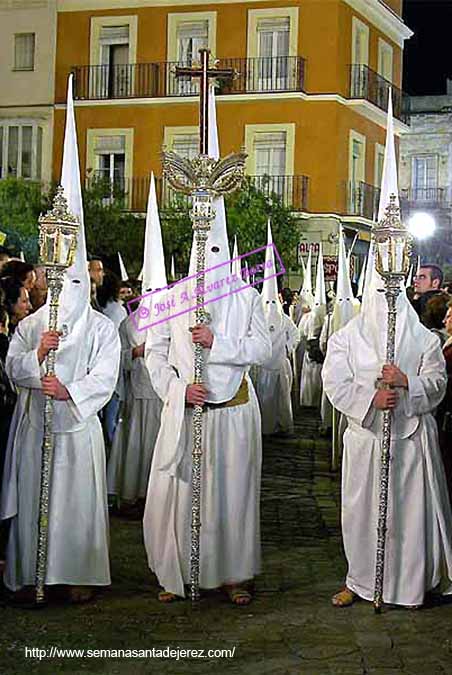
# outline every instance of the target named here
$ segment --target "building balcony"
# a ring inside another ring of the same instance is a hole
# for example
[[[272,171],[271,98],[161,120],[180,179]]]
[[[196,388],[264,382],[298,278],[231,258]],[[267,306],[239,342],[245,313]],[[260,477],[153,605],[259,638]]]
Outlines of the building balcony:
[[[347,215],[360,216],[369,220],[376,221],[378,216],[378,211],[380,195],[380,188],[360,181],[355,183],[349,183],[347,191],[347,206],[346,211]]]
[[[183,65],[173,62],[128,64],[123,65],[77,66],[73,67],[74,77],[74,97],[78,100],[96,100],[134,98],[152,98],[196,96],[199,92],[199,82],[186,77],[176,78],[174,71],[177,65]],[[217,90],[219,94],[240,94],[289,92],[304,91],[305,61],[302,57],[271,57],[267,58],[237,58],[219,59],[218,68],[232,68],[237,71],[237,76],[231,83],[221,83]]]
[[[424,207],[425,208],[446,208],[448,205],[448,192],[447,188],[438,188],[410,188],[402,189],[400,192],[401,201],[410,208]]]
[[[388,103],[389,91],[392,90],[393,110],[394,117],[409,125],[409,96],[390,82],[364,64],[352,64],[350,67],[350,99],[364,99],[386,112],[388,107]]]
[[[146,212],[150,181],[150,176],[130,178],[121,176],[113,177],[106,176],[102,171],[90,173],[84,184],[87,188],[96,189],[100,198],[105,206],[115,202],[119,204],[123,210],[138,213]],[[285,206],[295,211],[306,211],[308,206],[308,178],[304,176],[289,176],[248,176],[255,188],[270,197],[281,199]],[[162,210],[173,208],[188,207],[190,201],[189,197],[176,193],[163,178],[156,178],[156,189],[158,202]]]

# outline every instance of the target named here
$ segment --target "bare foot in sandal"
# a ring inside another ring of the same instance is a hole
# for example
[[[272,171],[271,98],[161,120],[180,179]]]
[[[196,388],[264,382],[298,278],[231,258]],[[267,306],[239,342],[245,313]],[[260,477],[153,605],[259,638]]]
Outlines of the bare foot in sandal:
[[[223,588],[228,596],[232,603],[238,606],[245,606],[249,605],[253,598],[250,592],[244,588],[237,585],[224,585]]]
[[[352,605],[357,598],[357,595],[352,591],[346,587],[337,593],[332,597],[332,602],[333,606],[338,607],[346,607]]]
[[[168,591],[163,590],[159,592],[158,596],[158,600],[163,603],[170,603],[184,599],[179,596]]]

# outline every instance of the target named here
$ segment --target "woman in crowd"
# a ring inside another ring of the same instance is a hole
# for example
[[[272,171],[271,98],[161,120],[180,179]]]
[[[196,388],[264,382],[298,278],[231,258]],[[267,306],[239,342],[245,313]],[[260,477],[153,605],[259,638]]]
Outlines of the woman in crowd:
[[[4,300],[5,308],[8,314],[9,322],[9,336],[13,334],[18,323],[30,313],[32,308],[29,298],[28,290],[22,284],[17,277],[5,276],[0,279],[0,287],[4,294]]]
[[[36,282],[36,273],[33,265],[16,259],[12,259],[3,266],[1,272],[1,277],[13,277],[19,280],[26,290],[29,291],[33,288]]]
[[[5,369],[5,362],[9,344],[9,316],[4,301],[4,295],[2,291],[0,298],[0,500],[1,495],[3,471],[10,426],[16,400],[16,394],[10,382]],[[6,549],[8,530],[7,522],[0,521],[0,574],[4,566],[4,556]]]

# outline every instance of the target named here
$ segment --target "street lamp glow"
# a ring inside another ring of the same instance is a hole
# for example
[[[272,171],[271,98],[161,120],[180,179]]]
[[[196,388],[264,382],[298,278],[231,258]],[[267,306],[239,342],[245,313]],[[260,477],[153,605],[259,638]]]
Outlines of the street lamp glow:
[[[432,236],[436,228],[436,223],[434,218],[428,213],[422,212],[418,212],[413,214],[408,223],[408,228],[411,234],[416,238],[421,240]]]

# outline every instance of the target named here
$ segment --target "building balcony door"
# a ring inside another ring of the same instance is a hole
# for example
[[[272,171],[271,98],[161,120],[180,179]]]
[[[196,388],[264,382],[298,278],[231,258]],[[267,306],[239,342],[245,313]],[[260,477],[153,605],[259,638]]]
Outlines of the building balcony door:
[[[105,193],[103,200],[104,205],[110,204],[116,199],[124,199],[126,191],[125,176],[125,154],[121,153],[104,153],[98,155],[98,167],[97,178],[101,183]]]
[[[289,35],[290,21],[288,17],[286,18],[259,21],[257,29],[258,31],[258,91],[280,91],[288,88],[289,70]]]
[[[124,26],[108,26],[102,27],[100,35],[100,64],[93,78],[91,86],[97,98],[123,98],[132,96],[133,90],[132,69],[129,62],[129,25]]]
[[[262,176],[261,187],[263,188],[265,182],[269,194],[275,194],[282,198],[284,197],[285,182],[286,174],[286,132],[281,132],[267,133],[263,132],[255,134],[254,145],[255,169],[256,176]]]
[[[178,65],[185,66],[190,66],[199,61],[199,50],[208,47],[208,21],[200,21],[196,22],[184,22],[179,24],[177,32],[177,43]],[[199,91],[199,81],[183,77],[178,79],[174,82],[173,91],[176,95],[196,95]]]

